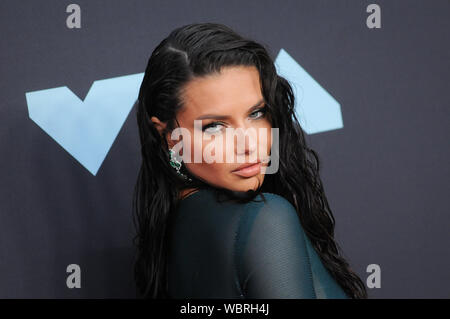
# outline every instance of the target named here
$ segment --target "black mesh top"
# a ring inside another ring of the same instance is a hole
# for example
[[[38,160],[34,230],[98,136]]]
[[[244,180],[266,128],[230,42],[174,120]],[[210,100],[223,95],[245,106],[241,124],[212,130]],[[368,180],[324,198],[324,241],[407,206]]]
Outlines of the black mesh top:
[[[217,200],[212,190],[202,189],[182,200],[176,212],[172,230],[169,240],[169,264],[168,270],[169,296],[176,299],[185,298],[238,298],[242,299],[285,298],[348,298],[342,289],[327,271],[303,230],[295,209],[290,202],[281,196],[265,192],[266,203],[259,194],[254,201],[247,203],[221,202]]]

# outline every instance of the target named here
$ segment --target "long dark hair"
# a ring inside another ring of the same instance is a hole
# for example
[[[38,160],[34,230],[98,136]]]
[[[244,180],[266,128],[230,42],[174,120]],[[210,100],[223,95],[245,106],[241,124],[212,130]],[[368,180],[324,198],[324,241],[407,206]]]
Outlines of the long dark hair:
[[[274,174],[267,174],[262,185],[255,192],[251,191],[249,199],[263,191],[283,196],[295,207],[302,225],[324,265],[350,298],[368,298],[365,286],[340,253],[341,249],[334,239],[335,221],[326,198],[319,174],[319,158],[317,153],[307,146],[303,131],[294,112],[294,94],[288,81],[277,74],[273,61],[264,46],[241,36],[225,25],[213,23],[196,23],[177,28],[155,48],[148,62],[140,89],[137,104],[137,119],[141,145],[142,161],[133,197],[133,219],[137,232],[133,241],[137,248],[136,260],[134,269],[138,295],[148,298],[168,298],[167,271],[168,241],[172,216],[177,207],[180,190],[188,187],[205,188],[210,186],[190,175],[183,164],[184,173],[191,177],[191,182],[184,181],[169,164],[167,141],[154,126],[150,119],[154,116],[167,123],[165,134],[175,128],[177,111],[182,107],[181,90],[191,79],[208,75],[228,66],[255,66],[259,71],[262,93],[267,104],[272,126],[279,128],[279,170]]]

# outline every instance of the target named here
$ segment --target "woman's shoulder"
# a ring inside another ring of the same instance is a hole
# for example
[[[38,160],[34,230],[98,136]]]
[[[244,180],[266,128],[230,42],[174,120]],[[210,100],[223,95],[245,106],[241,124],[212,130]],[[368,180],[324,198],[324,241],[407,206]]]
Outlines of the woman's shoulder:
[[[281,210],[282,211],[291,211],[289,212],[295,211],[295,209],[291,202],[287,200],[284,196],[277,194],[265,192],[262,194],[266,200],[265,204],[266,204],[272,208],[277,208]]]
[[[221,201],[219,196],[211,189],[205,188],[207,189],[200,189],[193,192],[182,199],[180,203],[184,204],[193,203],[199,204],[200,203],[205,204],[209,203],[218,205],[225,204],[231,204],[234,206],[241,206],[251,210],[258,209],[256,210],[275,211],[282,213],[289,213],[295,212],[295,208],[293,206],[286,198],[281,195],[267,192],[263,192],[257,195],[251,200],[239,202],[239,205],[233,205],[238,203],[233,201],[223,200],[227,196],[223,196]],[[239,197],[234,198],[238,199]]]
[[[292,204],[284,196],[277,194],[265,192],[260,197],[259,195],[260,200],[255,203],[251,204],[247,209],[248,213],[253,214],[257,214],[257,218],[267,223],[285,223],[298,222],[298,216],[296,210]]]
[[[217,193],[210,189],[199,189],[181,200],[180,205],[184,209],[199,211],[207,211],[209,215],[212,212],[221,212],[225,211],[232,215],[238,215],[243,219],[252,219],[264,224],[281,225],[286,224],[290,225],[298,223],[298,216],[295,208],[284,196],[267,192],[263,192],[257,195],[253,199],[246,201],[237,201],[221,200]]]

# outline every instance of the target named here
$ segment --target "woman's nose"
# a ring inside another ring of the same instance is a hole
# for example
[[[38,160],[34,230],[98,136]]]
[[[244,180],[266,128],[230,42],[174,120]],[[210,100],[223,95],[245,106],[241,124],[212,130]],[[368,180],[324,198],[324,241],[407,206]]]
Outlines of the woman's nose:
[[[235,145],[235,151],[237,155],[250,155],[254,153],[257,149],[258,139],[258,131],[254,128],[236,128],[237,143]]]

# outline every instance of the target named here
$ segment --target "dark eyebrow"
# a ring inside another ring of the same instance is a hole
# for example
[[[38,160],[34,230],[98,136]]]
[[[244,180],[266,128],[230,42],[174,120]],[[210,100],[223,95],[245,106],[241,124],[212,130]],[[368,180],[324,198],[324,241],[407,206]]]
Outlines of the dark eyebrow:
[[[228,115],[207,114],[206,114],[197,118],[196,120],[209,119],[227,119],[231,117]],[[263,98],[254,105],[249,108],[248,113],[250,113],[255,109],[265,102]]]

